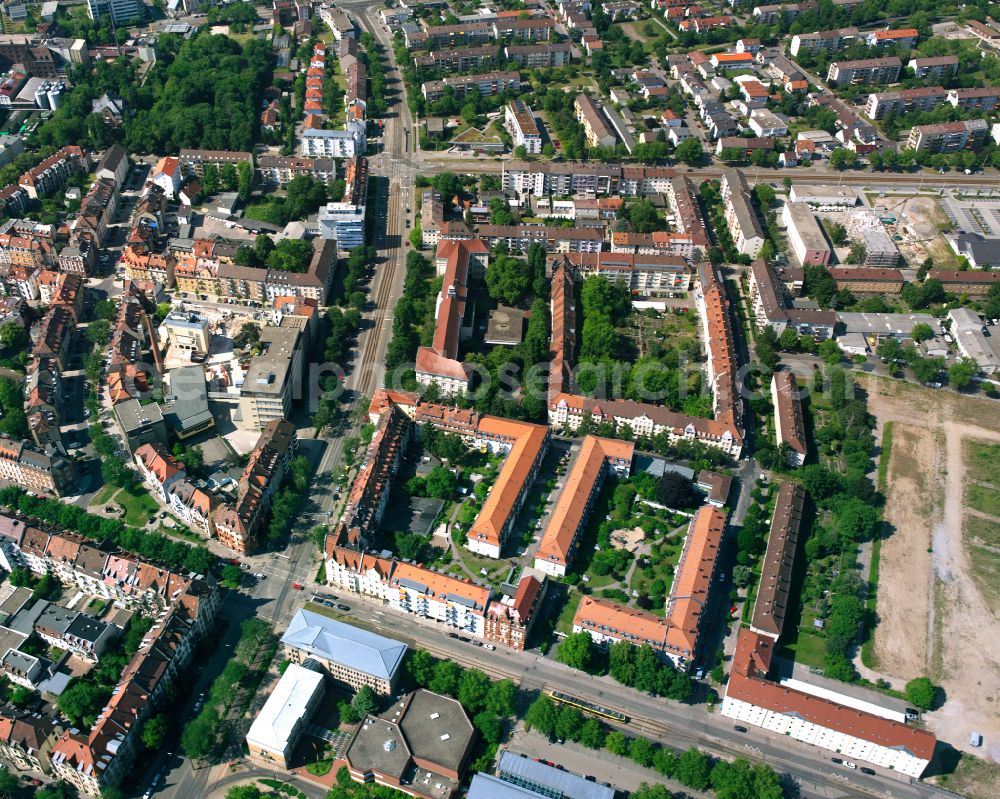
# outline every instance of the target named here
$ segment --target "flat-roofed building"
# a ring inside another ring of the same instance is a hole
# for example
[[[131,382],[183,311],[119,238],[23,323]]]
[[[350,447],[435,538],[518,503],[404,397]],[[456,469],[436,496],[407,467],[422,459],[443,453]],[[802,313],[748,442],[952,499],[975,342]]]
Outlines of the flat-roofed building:
[[[816,219],[810,206],[805,203],[785,202],[782,211],[782,217],[795,255],[802,265],[828,265],[831,255],[831,249],[821,228]]]
[[[270,421],[286,419],[290,415],[292,401],[300,391],[303,355],[300,348],[300,329],[267,326],[262,330],[258,344],[262,351],[251,360],[241,387],[239,400],[240,428],[247,430],[262,430]]]
[[[957,55],[947,55],[944,56],[913,58],[907,63],[907,68],[913,71],[915,76],[921,78],[932,78],[943,79],[952,77],[958,73],[959,60]]]
[[[347,746],[344,757],[350,777],[357,783],[376,783],[394,788],[419,799],[449,799],[456,795],[472,754],[476,732],[460,703],[454,699],[420,689],[401,698],[380,716],[369,716],[364,719]]]
[[[251,726],[246,737],[250,758],[283,768],[289,768],[292,755],[312,715],[323,699],[323,675],[317,664],[311,663],[307,660],[307,667],[293,663],[289,664]]]
[[[969,308],[954,308],[947,313],[951,324],[950,331],[962,356],[974,360],[981,372],[987,375],[995,374],[1000,368],[1000,338],[986,335],[989,330],[980,315]]]
[[[937,336],[943,335],[940,321],[932,315],[923,313],[881,313],[839,312],[837,316],[845,334],[858,333],[864,336],[882,339],[890,337],[898,339],[911,338],[913,329],[918,324],[928,325]]]
[[[990,127],[985,120],[979,119],[927,125],[912,126],[907,137],[906,147],[917,152],[937,153],[979,149],[985,143]]]
[[[877,120],[882,118],[889,113],[900,115],[913,111],[930,111],[947,101],[949,91],[940,86],[932,86],[869,94],[865,107],[865,115],[870,119]]]
[[[794,374],[787,370],[778,370],[773,374],[771,384],[771,396],[774,409],[775,437],[779,452],[783,445],[787,448],[787,460],[789,466],[802,466],[808,453],[805,430],[805,426],[798,386]]]
[[[856,189],[850,187],[804,184],[796,182],[789,191],[789,200],[794,203],[804,203],[814,206],[854,207],[858,202],[858,194]]]
[[[588,435],[582,442],[555,507],[550,516],[534,559],[534,568],[553,576],[564,576],[575,557],[579,536],[592,506],[608,473],[626,477],[630,472],[634,450],[634,443]]]
[[[366,684],[380,695],[387,695],[394,692],[407,648],[405,644],[304,609],[299,608],[281,639],[286,659],[300,665],[310,659],[319,663],[335,683],[357,690]]]

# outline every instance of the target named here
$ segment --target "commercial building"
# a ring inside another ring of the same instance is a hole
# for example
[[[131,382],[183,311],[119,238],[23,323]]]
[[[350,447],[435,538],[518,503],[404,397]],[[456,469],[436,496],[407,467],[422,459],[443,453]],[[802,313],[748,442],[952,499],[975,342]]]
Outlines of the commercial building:
[[[1000,338],[988,335],[992,329],[987,328],[979,314],[967,308],[957,308],[948,311],[948,318],[951,323],[950,331],[962,356],[974,360],[982,374],[991,375],[1000,370]]]
[[[533,113],[528,105],[519,100],[515,99],[508,103],[505,109],[505,125],[512,138],[515,147],[523,146],[528,154],[540,154],[542,147],[542,136]]]
[[[318,663],[336,684],[356,690],[365,684],[381,695],[389,695],[394,692],[407,648],[405,644],[304,609],[298,609],[281,640],[286,660],[301,665],[310,660]]]
[[[804,203],[816,207],[828,206],[849,208],[857,205],[858,199],[857,190],[849,187],[817,185],[806,185],[796,182],[789,191],[789,200],[794,203]]]
[[[1000,267],[1000,238],[987,238],[978,233],[967,233],[961,232],[947,237],[952,250],[959,256],[966,259],[972,269],[995,269]]]
[[[979,119],[928,125],[913,126],[908,135],[906,147],[917,152],[937,153],[979,149],[985,143],[990,127],[985,120]]]
[[[246,372],[239,396],[238,421],[241,428],[247,430],[261,430],[270,422],[288,418],[293,398],[298,398],[301,384],[303,354],[300,347],[300,331],[296,329],[268,326],[261,330],[259,342],[260,353],[252,358]]]
[[[667,598],[664,617],[602,599],[584,596],[573,618],[573,632],[587,632],[597,644],[608,644],[624,640],[637,646],[647,644],[660,656],[668,658],[679,668],[686,668],[697,658],[702,628],[705,622],[703,614],[714,582],[718,554],[725,525],[725,513],[711,504],[698,509],[690,524]]]
[[[778,370],[773,374],[771,384],[771,396],[774,409],[774,418],[776,445],[781,450],[784,445],[787,452],[787,461],[789,466],[802,466],[808,453],[804,419],[798,385],[794,374],[787,370]]]
[[[743,173],[736,169],[727,169],[722,172],[721,188],[727,225],[734,244],[738,252],[755,258],[763,246],[766,236],[754,209],[750,187]]]
[[[941,322],[929,314],[839,312],[837,316],[843,333],[848,334],[857,333],[869,338],[880,340],[891,337],[901,340],[911,338],[913,329],[918,324],[928,325],[937,336],[942,335]]]
[[[877,214],[868,208],[855,208],[848,212],[846,228],[851,241],[861,244],[864,250],[864,256],[860,264],[865,267],[883,267],[892,268],[898,265],[900,254],[898,248]]]
[[[119,25],[135,20],[145,20],[145,8],[141,0],[87,0],[87,12],[91,19],[97,21],[104,17],[110,18],[112,23]]]
[[[317,664],[307,662],[305,667],[293,662],[287,667],[251,726],[246,737],[246,742],[251,758],[286,769],[290,766],[291,757],[311,717],[324,697],[323,675]]]
[[[554,576],[564,576],[575,557],[579,537],[593,503],[608,473],[626,477],[630,472],[634,450],[634,443],[587,435],[582,442],[555,507],[550,515],[534,559],[534,568]]]
[[[502,751],[497,767],[497,777],[481,774],[475,775],[468,795],[469,799],[537,799],[542,796],[554,799],[614,799],[616,792],[614,788],[585,778],[562,768],[558,768],[522,754],[518,755],[508,751]]]
[[[420,689],[397,701],[381,716],[367,716],[348,745],[344,759],[351,778],[358,783],[376,783],[388,786],[419,799],[451,799],[456,795],[471,756],[476,732],[458,700]]]
[[[785,225],[795,255],[801,265],[828,265],[831,255],[831,249],[821,228],[816,219],[810,206],[806,203],[786,202],[782,210],[782,220]]]

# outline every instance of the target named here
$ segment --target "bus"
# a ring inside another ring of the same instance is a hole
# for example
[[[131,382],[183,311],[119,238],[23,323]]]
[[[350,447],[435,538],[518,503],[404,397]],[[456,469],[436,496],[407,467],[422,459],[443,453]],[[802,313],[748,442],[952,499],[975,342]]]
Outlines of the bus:
[[[628,722],[628,718],[625,714],[579,698],[554,690],[549,690],[546,694],[558,703],[569,705],[577,708],[583,712],[610,721],[623,724]]]

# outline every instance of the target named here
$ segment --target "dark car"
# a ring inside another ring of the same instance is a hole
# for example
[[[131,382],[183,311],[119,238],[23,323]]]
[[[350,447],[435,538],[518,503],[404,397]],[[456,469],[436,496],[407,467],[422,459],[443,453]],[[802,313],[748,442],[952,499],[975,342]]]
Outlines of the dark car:
[[[472,641],[471,640],[470,638],[464,636],[460,636],[459,639],[460,641],[468,643]]]
[[[833,757],[835,758],[831,758],[832,762],[836,764],[842,764],[843,760],[841,758]]]
[[[454,639],[458,639],[458,635],[452,632],[453,633],[448,633],[448,637]]]
[[[860,767],[860,771],[865,774],[874,776],[876,775],[876,771],[870,768],[866,767]]]
[[[741,733],[747,733],[748,731],[749,730],[745,727],[740,725],[734,725],[734,730]]]
[[[351,610],[350,606],[343,604],[337,604],[337,609],[342,611],[347,612]]]

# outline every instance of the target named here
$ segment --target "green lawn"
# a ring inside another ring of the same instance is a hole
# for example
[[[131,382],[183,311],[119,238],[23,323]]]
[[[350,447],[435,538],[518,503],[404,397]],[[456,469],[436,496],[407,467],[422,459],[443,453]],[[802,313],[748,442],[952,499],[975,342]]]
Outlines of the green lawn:
[[[150,495],[141,486],[129,491],[122,489],[114,497],[114,501],[121,505],[125,510],[125,522],[132,526],[141,527],[147,523],[150,517],[154,516],[159,511],[160,507]]]
[[[571,588],[568,599],[560,614],[555,626],[556,632],[567,634],[572,634],[573,620],[574,617],[583,595]]]
[[[983,513],[994,516],[1000,517],[1000,491],[995,489],[975,484],[972,484],[967,487],[967,501],[971,507]]]
[[[800,628],[796,641],[785,644],[784,650],[793,657],[796,662],[806,666],[822,669],[824,664],[825,640],[810,633],[803,632]]]
[[[1000,445],[992,444],[980,441],[966,441],[966,466],[968,480],[988,483],[996,480],[996,464],[1000,462]]]
[[[965,535],[973,544],[1000,549],[1000,522],[994,521],[972,516],[966,516],[965,523]]]
[[[119,489],[118,487],[111,484],[105,484],[93,497],[90,504],[93,506],[102,506],[108,503],[114,495]]]

